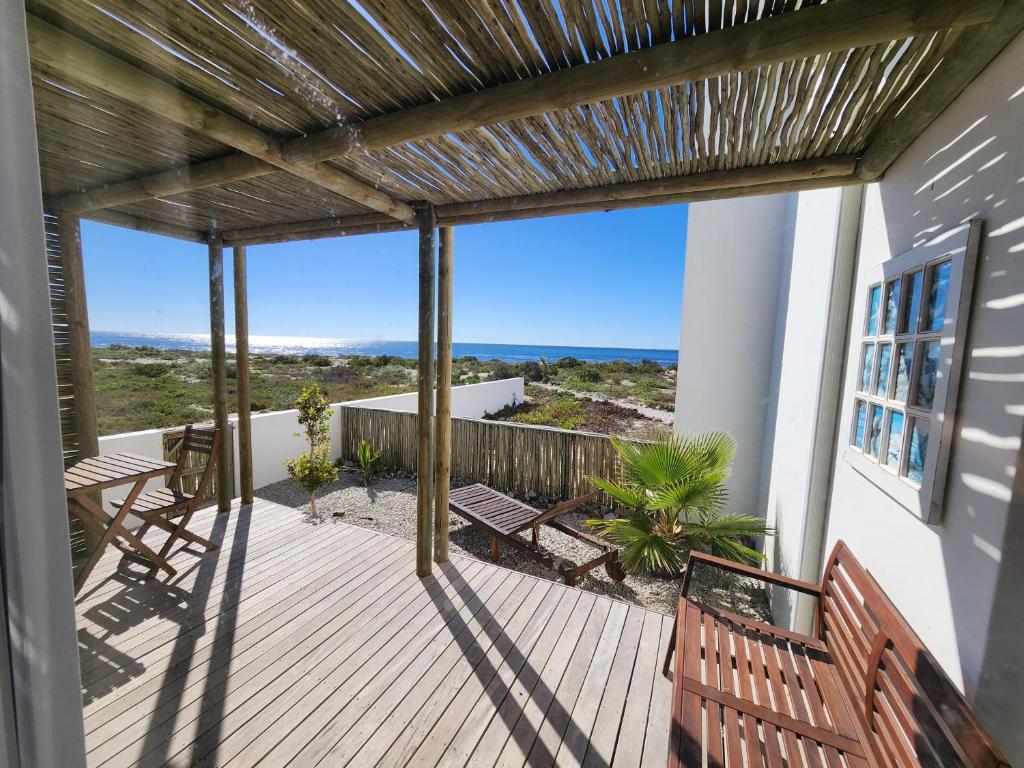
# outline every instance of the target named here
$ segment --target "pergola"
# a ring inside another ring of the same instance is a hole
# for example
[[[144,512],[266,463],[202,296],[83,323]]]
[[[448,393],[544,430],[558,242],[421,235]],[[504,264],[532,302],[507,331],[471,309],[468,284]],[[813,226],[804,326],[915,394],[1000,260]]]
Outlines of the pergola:
[[[223,246],[233,247],[242,500],[252,502],[245,252],[246,245],[419,228],[419,465],[428,468],[436,449],[436,473],[420,470],[418,488],[418,573],[447,558],[447,494],[450,422],[452,226],[854,184],[879,179],[898,156],[1024,26],[1024,0],[697,0],[418,0],[414,2],[233,0],[147,0],[29,0],[27,5],[43,191],[53,222],[50,244],[63,269],[67,319],[68,429],[81,456],[98,452],[78,220],[82,217],[208,244],[216,425],[228,428],[224,331]],[[229,462],[221,457],[219,506],[230,506]],[[436,420],[432,412],[435,326],[438,334]]]

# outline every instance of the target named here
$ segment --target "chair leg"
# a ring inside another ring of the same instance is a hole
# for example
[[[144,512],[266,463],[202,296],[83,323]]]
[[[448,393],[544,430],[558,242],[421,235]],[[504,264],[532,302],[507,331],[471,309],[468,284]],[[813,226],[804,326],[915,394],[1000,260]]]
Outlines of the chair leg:
[[[490,542],[490,555],[492,562],[498,563],[499,559],[499,539],[496,535],[492,535]]]

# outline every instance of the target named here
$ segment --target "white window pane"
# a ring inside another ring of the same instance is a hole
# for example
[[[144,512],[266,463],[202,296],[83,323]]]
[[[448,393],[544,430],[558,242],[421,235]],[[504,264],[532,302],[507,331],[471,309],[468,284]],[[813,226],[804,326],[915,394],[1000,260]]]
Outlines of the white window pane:
[[[877,334],[878,330],[881,295],[881,285],[874,285],[869,290],[867,316],[865,330],[865,334],[869,336],[873,336]]]
[[[896,331],[900,300],[901,284],[901,279],[898,278],[886,284],[886,296],[884,318],[884,334],[894,334]]]
[[[873,390],[874,394],[884,397],[888,397],[888,388],[892,350],[892,345],[888,343],[878,345],[878,371]]]
[[[899,469],[903,445],[904,413],[897,411],[889,411],[888,416],[887,447],[885,453],[885,459],[884,463],[895,470]]]
[[[921,351],[919,355],[917,381],[913,403],[916,406],[927,409],[932,408],[936,386],[940,347],[940,341],[928,341],[920,344]]]
[[[907,402],[910,386],[910,379],[914,356],[915,343],[911,342],[898,344],[896,348],[896,364],[895,383],[893,399],[902,402]]]
[[[869,428],[868,453],[875,458],[879,456],[881,446],[881,442],[883,421],[883,409],[881,406],[872,404],[869,409],[870,416],[869,421]]]
[[[927,453],[929,432],[928,434],[929,421],[919,418],[911,418],[906,473],[907,478],[920,486],[923,480],[925,461]]]
[[[866,404],[858,399],[855,403],[855,409],[851,444],[857,448],[863,451],[866,422]]]
[[[916,271],[905,278],[905,289],[906,295],[904,299],[903,308],[899,331],[901,333],[917,333],[919,324],[921,296],[923,285],[923,271]]]
[[[865,344],[862,350],[862,360],[860,384],[860,391],[868,392],[871,385],[874,362],[875,344]]]
[[[951,268],[951,262],[947,260],[931,268],[930,273],[930,281],[929,300],[926,317],[925,331],[941,331],[945,320]]]

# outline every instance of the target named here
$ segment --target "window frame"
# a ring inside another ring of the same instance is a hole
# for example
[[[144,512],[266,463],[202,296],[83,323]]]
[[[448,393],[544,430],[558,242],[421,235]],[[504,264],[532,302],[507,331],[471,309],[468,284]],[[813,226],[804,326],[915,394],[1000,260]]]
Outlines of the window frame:
[[[948,469],[962,365],[964,357],[982,223],[976,219],[862,271],[856,285],[862,299],[857,301],[851,324],[849,364],[854,370],[847,380],[848,396],[845,417],[843,457],[854,469],[921,520],[936,526],[942,522]],[[950,265],[944,320],[940,331],[925,330],[934,269],[947,260]],[[914,403],[927,342],[939,342],[935,387],[930,410]],[[908,476],[907,470],[915,420],[928,422],[928,444],[920,486]],[[914,348],[905,401],[896,398],[901,344],[913,343]],[[887,463],[892,414],[903,413],[900,456],[894,468]],[[922,273],[915,331],[903,327],[903,319],[912,304],[911,278],[918,270]],[[901,280],[893,333],[886,332],[888,286],[897,279]],[[882,406],[882,423],[877,458],[870,454],[873,406]],[[872,291],[877,286],[880,292],[876,334],[868,336]],[[891,347],[884,390],[876,394],[883,346]],[[862,390],[865,350],[873,345],[871,369],[867,388]],[[863,443],[859,450],[855,444],[860,404],[865,412]]]

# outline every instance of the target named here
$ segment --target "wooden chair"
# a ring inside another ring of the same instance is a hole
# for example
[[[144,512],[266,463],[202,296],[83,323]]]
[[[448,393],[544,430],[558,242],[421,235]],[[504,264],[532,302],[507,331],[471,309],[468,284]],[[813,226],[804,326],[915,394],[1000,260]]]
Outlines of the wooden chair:
[[[721,767],[728,765],[771,766],[840,766],[998,768],[1009,765],[934,658],[866,569],[840,540],[832,551],[820,585],[804,582],[700,553],[691,553],[684,578],[673,641],[664,663],[667,671],[676,647],[669,768]],[[696,603],[686,595],[696,565],[721,569],[814,596],[817,601],[817,629],[812,637]]]
[[[546,567],[556,571],[568,585],[575,585],[582,575],[602,565],[610,577],[616,581],[622,581],[625,575],[618,558],[618,550],[597,537],[560,523],[557,518],[582,506],[598,496],[597,491],[557,504],[544,512],[481,484],[475,484],[452,490],[449,499],[451,509],[471,523],[489,533],[491,538],[491,559],[496,562],[499,556],[499,541],[510,545]],[[566,559],[547,554],[540,549],[539,532],[541,524],[548,525],[565,534],[588,543],[603,553],[599,557],[579,565]],[[525,541],[517,535],[528,530],[532,532],[531,541]]]
[[[220,430],[199,428],[189,425],[185,430],[175,468],[165,488],[146,492],[139,495],[132,504],[129,512],[144,521],[136,535],[140,539],[154,526],[168,532],[168,538],[159,553],[160,558],[166,560],[175,542],[180,539],[203,546],[208,552],[217,549],[216,544],[188,530],[187,525],[207,492],[213,480],[221,437]],[[194,455],[206,457],[206,464],[194,495],[181,491],[182,476],[188,465],[189,458]],[[173,523],[170,518],[180,514],[180,519]],[[113,504],[120,506],[124,501],[116,500]]]

